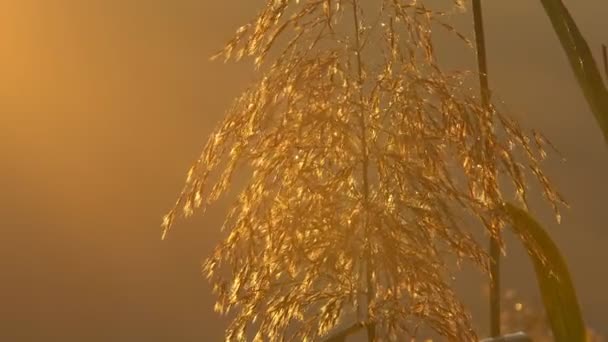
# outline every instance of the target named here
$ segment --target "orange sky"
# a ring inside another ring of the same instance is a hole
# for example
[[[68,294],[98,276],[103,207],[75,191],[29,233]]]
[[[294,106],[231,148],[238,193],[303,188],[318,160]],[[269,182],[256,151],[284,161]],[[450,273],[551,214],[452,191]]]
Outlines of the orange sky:
[[[220,340],[224,322],[212,312],[213,299],[205,280],[199,277],[199,262],[217,241],[222,204],[213,213],[178,225],[166,242],[160,242],[160,218],[171,205],[181,185],[188,165],[197,155],[208,133],[251,76],[248,64],[224,64],[207,61],[237,27],[253,15],[261,1],[125,0],[3,0],[0,4],[0,209],[2,220],[0,295],[0,340],[17,341],[63,340],[68,341],[181,341]],[[521,0],[485,2],[491,81],[496,93],[527,127],[541,127],[568,159],[568,163],[549,162],[546,167],[572,206],[559,226],[550,221],[548,212],[541,213],[571,265],[586,318],[597,328],[608,326],[608,274],[597,271],[598,260],[608,260],[605,199],[608,188],[608,151],[579,91],[539,3]],[[608,16],[608,6],[600,1],[568,1],[569,6],[592,47],[599,52],[600,43],[607,43],[605,20]],[[531,270],[522,251],[512,244],[505,266],[506,286],[519,288],[527,299],[538,300]],[[473,282],[468,294],[476,312],[485,312],[473,296],[479,287]],[[446,55],[450,63],[466,62],[472,65],[471,55]],[[470,17],[462,17],[457,24],[465,28]]]

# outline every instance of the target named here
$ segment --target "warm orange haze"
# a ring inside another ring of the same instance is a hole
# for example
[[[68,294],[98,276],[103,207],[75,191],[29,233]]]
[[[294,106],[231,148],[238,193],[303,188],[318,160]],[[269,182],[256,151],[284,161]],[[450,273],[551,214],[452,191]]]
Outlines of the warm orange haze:
[[[264,1],[132,1],[4,0],[0,2],[0,213],[3,221],[0,255],[4,267],[0,281],[0,341],[222,341],[227,320],[213,312],[215,298],[207,281],[201,276],[200,263],[218,242],[228,197],[191,219],[182,221],[161,241],[160,219],[175,200],[189,166],[199,155],[201,147],[230,104],[253,77],[250,61],[228,64],[208,60],[231,36],[236,29],[255,15]],[[605,203],[608,151],[539,2],[516,0],[484,2],[491,80],[494,95],[527,128],[538,128],[553,142],[567,161],[563,164],[555,154],[544,163],[545,169],[572,207],[563,211],[562,225],[555,224],[550,209],[534,196],[531,207],[549,230],[569,263],[586,323],[604,334],[608,333],[608,276],[602,264],[608,259]],[[508,234],[507,256],[503,263],[503,288],[516,289],[524,302],[541,306],[532,268],[521,246]],[[608,43],[606,24],[608,7],[600,1],[569,1],[565,1],[600,61],[602,43]],[[481,276],[468,271],[457,279],[457,286],[479,327],[487,327],[486,298],[480,295]],[[442,35],[437,43],[440,62],[474,69],[474,54]],[[467,14],[455,20],[456,27],[471,35],[471,17]]]

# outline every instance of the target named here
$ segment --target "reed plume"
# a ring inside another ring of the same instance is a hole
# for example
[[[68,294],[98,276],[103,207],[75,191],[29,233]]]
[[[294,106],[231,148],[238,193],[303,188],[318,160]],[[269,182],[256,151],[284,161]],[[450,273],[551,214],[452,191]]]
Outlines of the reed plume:
[[[217,56],[229,60],[252,59],[260,77],[234,103],[188,173],[187,180],[174,208],[163,218],[164,235],[178,216],[190,216],[198,209],[204,209],[228,189],[235,172],[249,175],[225,222],[226,237],[204,264],[204,271],[214,285],[219,313],[234,312],[234,318],[226,333],[226,340],[245,340],[251,333],[256,341],[313,341],[325,335],[348,320],[362,322],[377,340],[404,340],[415,336],[422,325],[453,341],[476,341],[470,317],[450,286],[448,264],[455,259],[471,261],[487,272],[489,258],[471,233],[474,226],[497,238],[506,221],[500,182],[511,181],[521,202],[527,201],[526,168],[539,181],[546,197],[556,211],[561,199],[540,169],[543,139],[540,135],[525,135],[513,120],[493,106],[485,107],[465,86],[468,73],[443,70],[436,59],[432,38],[433,29],[444,28],[465,39],[447,23],[448,13],[429,8],[421,1],[380,0],[362,5],[356,0],[268,0],[256,19],[241,28]],[[453,1],[453,6],[462,7],[461,1]]]

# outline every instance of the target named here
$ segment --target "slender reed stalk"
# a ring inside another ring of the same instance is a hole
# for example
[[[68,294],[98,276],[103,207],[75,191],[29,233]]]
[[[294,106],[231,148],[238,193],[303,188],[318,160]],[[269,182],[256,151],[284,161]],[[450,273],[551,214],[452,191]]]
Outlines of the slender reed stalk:
[[[608,81],[608,48],[604,43],[602,46],[602,51],[604,68],[605,76]]]
[[[480,0],[473,0],[474,25],[477,51],[477,56],[479,75],[479,80],[482,105],[486,110],[490,111],[490,94],[488,76],[487,58],[485,42],[482,8]],[[492,337],[500,335],[500,247],[498,239],[491,235],[489,251],[491,264],[490,269],[491,282],[490,289],[490,332]]]

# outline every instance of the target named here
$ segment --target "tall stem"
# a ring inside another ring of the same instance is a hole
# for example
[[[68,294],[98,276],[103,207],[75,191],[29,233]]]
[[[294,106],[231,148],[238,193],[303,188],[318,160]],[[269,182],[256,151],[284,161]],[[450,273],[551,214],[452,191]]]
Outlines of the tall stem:
[[[602,51],[604,70],[606,79],[608,80],[608,48],[606,45],[602,45]]]
[[[368,322],[366,322],[368,342],[375,341],[376,329],[375,323],[369,322],[370,305],[374,295],[373,291],[371,271],[372,267],[371,262],[371,246],[368,215],[369,211],[369,181],[368,176],[369,170],[369,162],[367,142],[367,130],[365,117],[365,113],[361,109],[359,117],[361,133],[362,157],[362,171],[364,216],[364,230],[366,238],[365,259],[366,257],[365,265],[366,263],[365,271],[366,273]],[[355,43],[359,93],[360,101],[363,106],[363,70],[361,54],[360,24],[358,0],[353,0],[353,15],[355,35]]]
[[[487,60],[481,0],[473,0],[474,25],[477,51],[477,57],[479,73],[479,79],[482,104],[486,110],[490,110],[489,104],[490,100]],[[489,251],[491,260],[490,269],[491,280],[490,289],[490,334],[494,337],[500,335],[500,250],[499,243],[496,237],[491,237]]]

